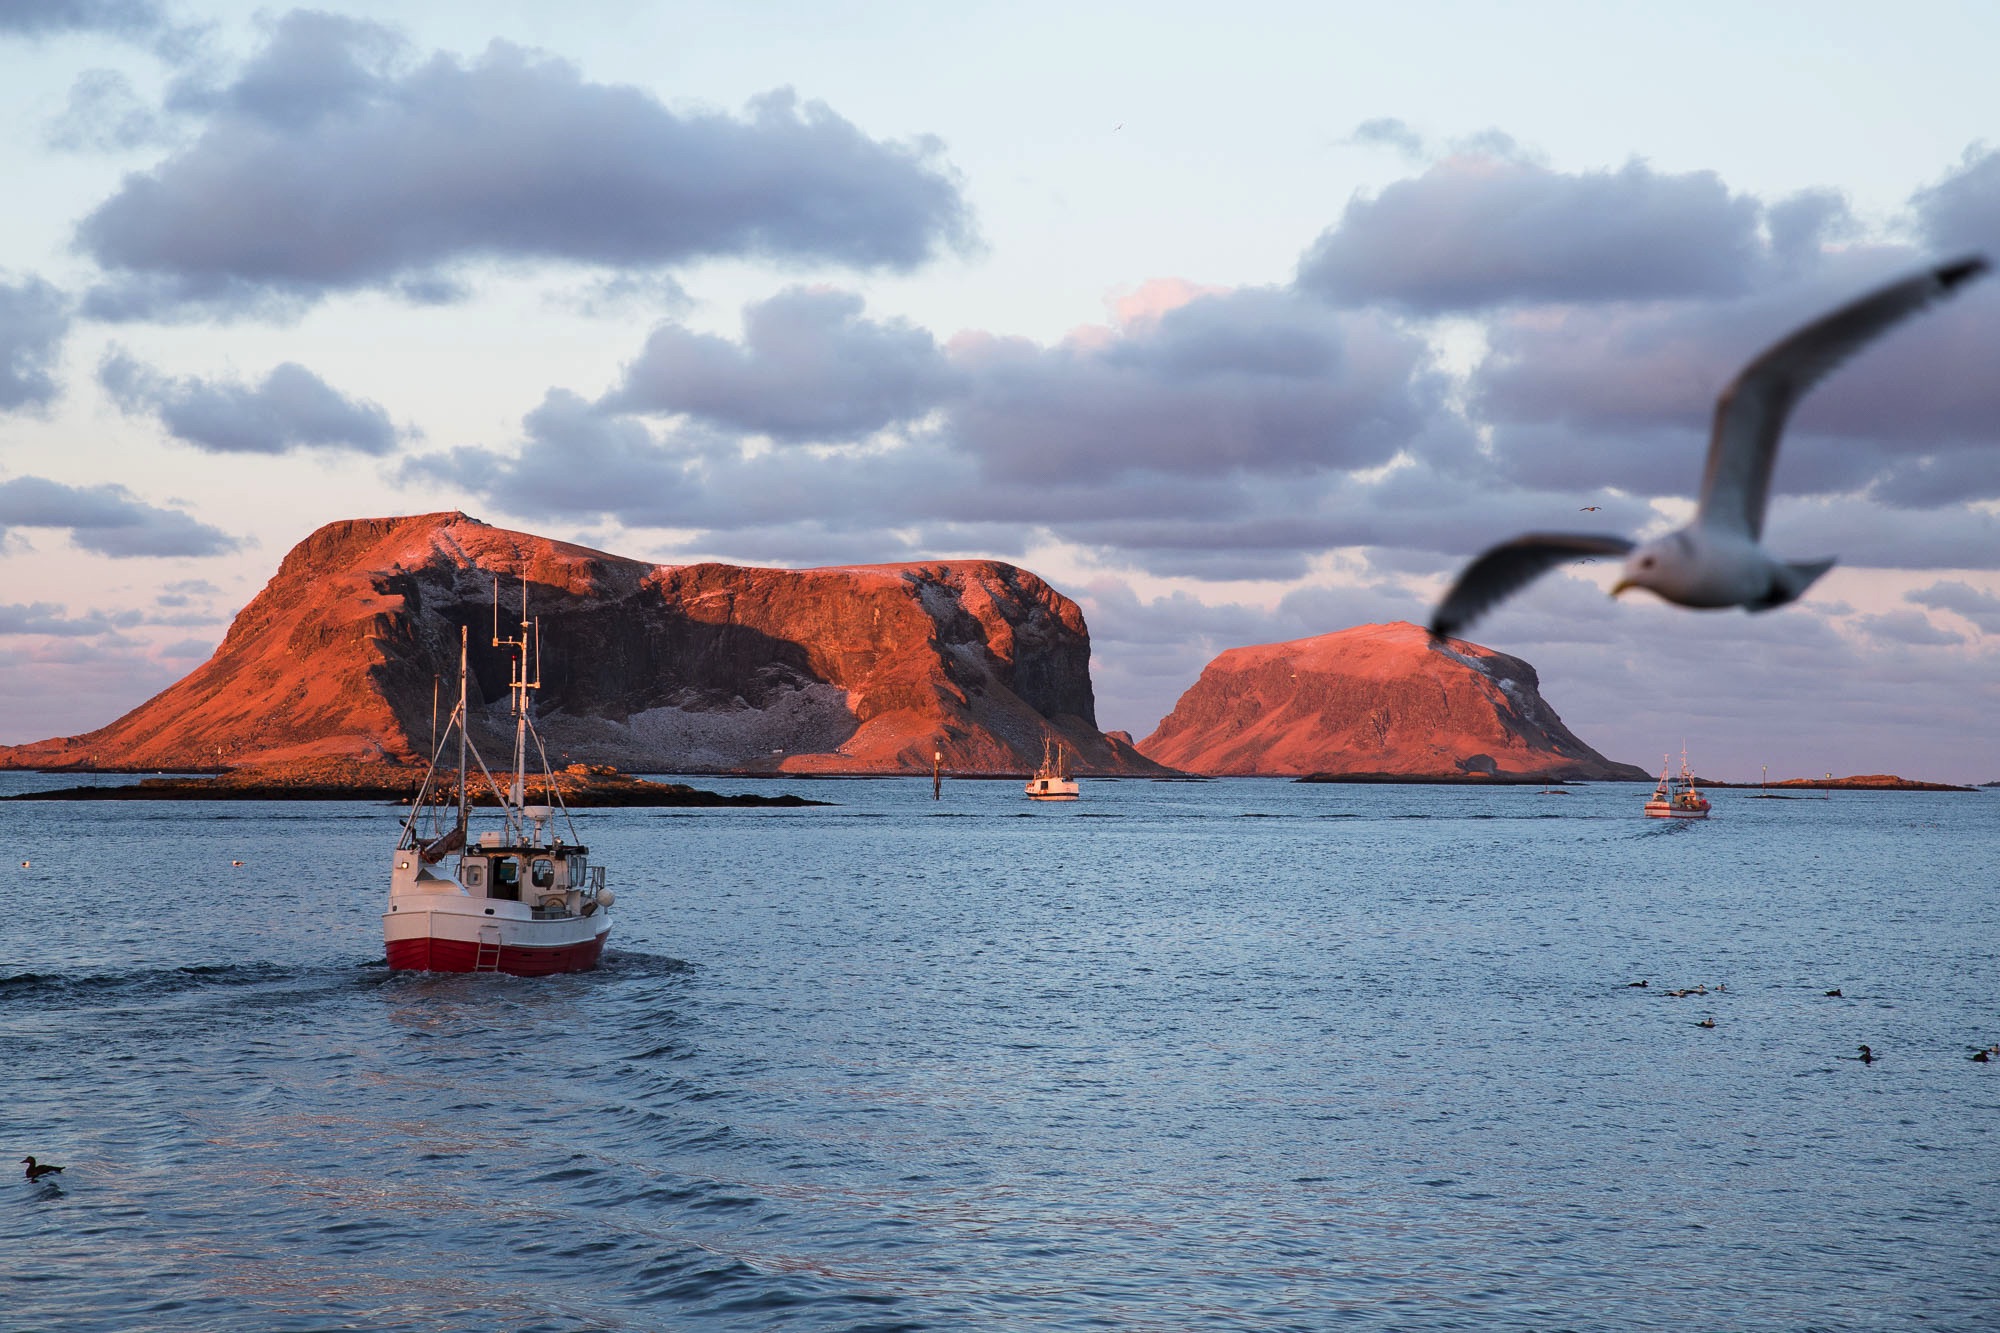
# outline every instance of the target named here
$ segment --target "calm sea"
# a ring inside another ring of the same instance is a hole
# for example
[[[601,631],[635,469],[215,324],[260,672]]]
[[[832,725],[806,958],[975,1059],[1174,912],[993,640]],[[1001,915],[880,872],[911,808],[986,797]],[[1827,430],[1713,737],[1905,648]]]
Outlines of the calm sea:
[[[2000,794],[1861,794],[1770,802],[1723,790],[1706,825],[1644,820],[1644,786],[1504,790],[1091,781],[1075,806],[1031,806],[1013,783],[909,781],[711,782],[721,790],[793,790],[839,803],[829,809],[588,812],[584,833],[621,897],[603,970],[548,980],[387,973],[378,925],[398,811],[374,805],[6,804],[0,939],[0,1148],[66,1164],[59,1186],[0,1183],[0,1327],[55,1330],[1148,1329],[1967,1329],[2000,1327],[2000,1065],[1967,1058],[2000,1037]]]

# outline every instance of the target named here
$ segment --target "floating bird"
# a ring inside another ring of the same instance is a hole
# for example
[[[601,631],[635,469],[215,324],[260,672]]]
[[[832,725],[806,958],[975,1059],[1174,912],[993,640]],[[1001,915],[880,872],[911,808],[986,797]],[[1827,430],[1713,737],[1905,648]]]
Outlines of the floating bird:
[[[1698,1022],[1696,1026],[1707,1029],[1713,1029],[1716,1025],[1715,1021],[1711,1016]]]
[[[1627,988],[1647,988],[1650,983],[1646,980],[1641,980],[1630,983],[1627,983]]]
[[[30,868],[32,863],[28,860],[24,860],[20,863],[22,868]]]
[[[1973,1053],[1970,1058],[1973,1062],[1990,1062],[1991,1056],[1989,1050],[1985,1048],[1981,1048]]]
[[[1874,1054],[1869,1046],[1865,1044],[1858,1045],[1859,1054],[1856,1059],[1865,1064],[1874,1062],[1875,1058]]]
[[[245,863],[241,860],[232,860],[231,863],[233,867],[240,867]]]
[[[64,1167],[51,1164],[38,1164],[34,1156],[26,1156],[22,1160],[26,1168],[24,1174],[25,1178],[30,1181],[37,1181],[48,1175],[63,1173]]]
[[[1838,988],[1834,988],[1824,992],[1825,997],[1834,998],[1844,998],[1842,990]]]
[[[1749,362],[1718,399],[1696,517],[1689,525],[1639,546],[1627,538],[1611,535],[1530,533],[1488,549],[1467,566],[1433,614],[1429,632],[1438,639],[1456,636],[1488,609],[1558,564],[1600,555],[1626,557],[1612,596],[1634,587],[1649,589],[1668,601],[1692,608],[1768,610],[1798,599],[1835,561],[1787,562],[1775,558],[1760,544],[1770,483],[1782,431],[1790,410],[1818,381],[1874,337],[1989,269],[1987,259],[1974,255],[1943,264],[1881,288],[1799,329]]]

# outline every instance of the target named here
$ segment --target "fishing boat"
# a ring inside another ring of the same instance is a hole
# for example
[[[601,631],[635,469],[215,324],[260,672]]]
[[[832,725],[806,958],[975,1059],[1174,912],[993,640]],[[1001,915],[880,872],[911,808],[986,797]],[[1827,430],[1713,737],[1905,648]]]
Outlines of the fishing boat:
[[[1067,749],[1061,742],[1045,738],[1044,753],[1041,764],[1025,787],[1026,796],[1036,800],[1076,800],[1079,793],[1078,783],[1071,774]]]
[[[472,741],[468,729],[467,632],[462,627],[458,700],[395,847],[388,906],[382,917],[388,965],[393,969],[444,972],[493,972],[525,976],[592,970],[599,962],[608,934],[614,893],[605,887],[605,869],[591,862],[563,800],[532,718],[531,693],[541,687],[539,625],[529,619],[524,582],[520,632],[501,639],[496,586],[494,647],[508,650],[514,745],[511,779],[503,789]],[[530,745],[539,761],[540,783],[553,805],[527,803]],[[492,827],[473,829],[474,789],[490,792],[494,805],[479,810]],[[457,740],[457,770],[441,767],[455,731]],[[455,820],[446,825],[445,814],[455,807]],[[558,818],[569,838],[557,832]]]
[[[1667,756],[1663,756],[1663,769],[1658,785],[1643,808],[1647,817],[1697,819],[1707,818],[1711,808],[1710,802],[1699,793],[1688,765],[1684,748],[1680,770],[1677,776],[1671,773]]]

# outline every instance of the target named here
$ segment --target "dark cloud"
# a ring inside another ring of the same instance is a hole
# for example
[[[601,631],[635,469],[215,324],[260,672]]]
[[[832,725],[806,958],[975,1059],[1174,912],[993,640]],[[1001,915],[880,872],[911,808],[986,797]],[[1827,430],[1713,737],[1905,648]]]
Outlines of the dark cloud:
[[[1062,486],[1154,472],[1215,478],[1237,473],[1302,475],[1386,464],[1431,426],[1445,389],[1422,340],[1377,315],[1324,311],[1284,290],[1241,289],[1203,296],[1132,323],[1101,343],[1073,339],[1050,349],[1019,339],[963,335],[952,344],[952,358],[967,384],[945,428],[992,479]]]
[[[99,31],[130,38],[146,37],[166,27],[163,7],[154,0],[8,0],[0,6],[0,33],[37,37],[72,32]]]
[[[395,448],[398,434],[382,406],[345,397],[297,363],[281,363],[256,385],[164,377],[120,351],[111,352],[100,367],[99,380],[126,414],[155,416],[173,436],[208,452],[280,454],[300,449],[339,449],[381,456]]]
[[[204,26],[172,22],[167,6],[155,0],[0,0],[0,34],[35,39],[74,34],[100,34],[145,47],[164,60],[177,63],[191,59],[199,50],[206,31]]]
[[[217,555],[236,550],[239,544],[219,530],[199,522],[183,512],[148,505],[115,483],[76,488],[39,477],[21,476],[0,483],[0,532],[13,528],[67,528],[72,544],[82,549],[113,557]]]
[[[209,116],[200,138],[149,173],[134,175],[79,225],[79,244],[113,276],[87,307],[101,319],[172,313],[177,306],[266,311],[357,288],[434,290],[452,266],[483,259],[560,261],[644,270],[718,255],[906,270],[969,238],[967,208],[936,144],[874,141],[827,107],[778,91],[754,101],[743,116],[670,110],[642,89],[586,82],[569,64],[498,42],[471,63],[440,55],[412,64],[397,36],[373,24],[299,11],[279,20],[270,43],[227,88],[183,92],[180,104]]]
[[[1502,155],[1456,155],[1373,196],[1352,199],[1338,224],[1323,233],[1299,262],[1299,287],[1342,306],[1390,303],[1429,313],[1535,302],[1626,300],[1735,293],[1747,289],[1767,257],[1758,201],[1732,192],[1711,172],[1665,175],[1636,160],[1615,172],[1560,173]]]
[[[1964,506],[1947,507],[1919,514],[1891,509],[1854,497],[1836,497],[1822,500],[1780,498],[1773,506],[1764,541],[1776,551],[1802,561],[1836,555],[1843,566],[1912,569],[2000,569],[2000,519],[1981,509]]]
[[[1974,250],[1991,254],[2000,250],[2000,150],[1969,149],[1956,170],[1935,186],[1919,191],[1911,201],[1919,226],[1926,241],[1942,255]]]
[[[0,282],[0,411],[43,408],[55,399],[61,392],[53,373],[71,320],[69,299],[59,290],[39,278],[30,277],[10,286]]]
[[[1567,307],[1499,317],[1488,326],[1488,354],[1471,375],[1467,397],[1474,418],[1493,427],[1494,456],[1503,473],[1523,484],[1552,485],[1562,476],[1650,495],[1692,496],[1698,486],[1716,396],[1755,354],[1809,320],[1922,263],[1910,251],[1859,251],[1822,263],[1810,275],[1724,300]],[[2000,376],[1993,375],[1988,349],[2000,343],[2000,286],[1989,282],[1892,330],[1835,371],[1803,401],[1788,431],[1774,483],[1779,492],[1826,494],[1870,490],[1888,503],[1927,508],[2000,495],[2000,471],[1990,461],[2000,437]]]
[[[1404,455],[1457,465],[1473,453],[1437,416],[1443,389],[1421,342],[1380,317],[1337,312],[1280,293],[1251,291],[1201,296],[1161,310],[1162,293],[1144,294],[1118,327],[1086,332],[1053,347],[975,335],[939,353],[926,333],[862,318],[856,298],[797,291],[752,310],[741,345],[672,329],[656,335],[619,390],[596,404],[559,390],[527,417],[519,451],[468,450],[410,462],[408,476],[445,472],[511,511],[688,531],[699,551],[767,559],[856,559],[860,537],[884,560],[944,549],[1014,552],[1039,533],[1203,578],[1283,577],[1303,573],[1311,556],[1350,532],[1401,532],[1428,544],[1436,523],[1391,482],[1344,483],[1351,469],[1385,467]],[[679,411],[678,420],[657,432],[623,408]],[[777,434],[813,449],[747,449],[752,434]],[[841,445],[867,433],[867,447]]]
[[[686,413],[720,427],[792,441],[846,442],[926,413],[951,389],[955,377],[929,332],[901,320],[877,321],[862,318],[863,299],[851,293],[821,289],[794,289],[746,308],[741,344],[667,324],[654,331],[638,359],[626,367],[621,385],[606,399],[606,407],[631,412]]]
[[[1922,612],[1913,610],[1897,610],[1882,613],[1861,615],[1856,619],[1857,626],[1871,637],[1882,641],[1912,646],[1945,646],[1963,644],[1965,637],[1957,632],[1936,627]]]
[[[1916,604],[1954,612],[1975,624],[1983,635],[2000,635],[2000,598],[1957,580],[1942,580],[1925,588],[1905,593],[1905,599]]]
[[[0,604],[0,635],[44,635],[62,637],[88,637],[108,634],[140,623],[142,618],[136,613],[111,614],[92,610],[79,616],[69,615],[64,607],[50,603],[36,602],[27,604]]]

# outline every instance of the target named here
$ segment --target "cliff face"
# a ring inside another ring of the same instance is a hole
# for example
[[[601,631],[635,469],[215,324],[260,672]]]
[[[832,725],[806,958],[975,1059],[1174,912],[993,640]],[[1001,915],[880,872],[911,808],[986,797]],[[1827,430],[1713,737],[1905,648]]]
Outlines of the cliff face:
[[[1437,645],[1417,625],[1398,624],[1361,626],[1304,640],[1228,650],[1215,659],[1138,749],[1153,760],[1190,772],[1234,775],[1379,774],[1444,777],[1490,774],[1530,774],[1553,779],[1647,779],[1645,771],[1606,760],[1574,736],[1539,694],[1536,672],[1527,662],[1458,639]]]
[[[492,646],[496,575],[502,636],[517,632],[523,587],[544,634],[536,718],[553,762],[609,763],[637,771],[928,772],[934,745],[953,773],[1031,771],[1048,737],[1068,744],[1082,773],[1155,773],[1159,767],[1096,729],[1086,626],[1076,605],[1031,573],[997,561],[963,561],[791,571],[713,565],[657,566],[487,525],[459,513],[331,523],[296,546],[204,666],[133,712],[90,734],[0,749],[0,766],[205,767],[334,758],[421,763],[429,754],[435,688],[440,721],[453,707],[461,626],[469,627],[473,732],[492,757],[508,753],[507,653]]]

